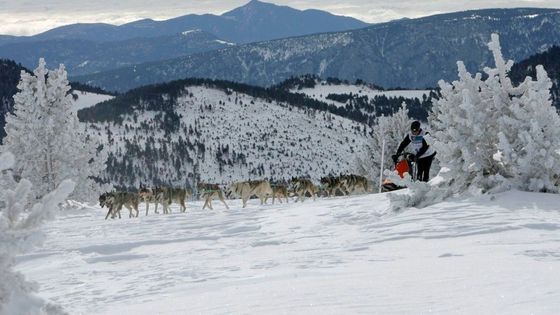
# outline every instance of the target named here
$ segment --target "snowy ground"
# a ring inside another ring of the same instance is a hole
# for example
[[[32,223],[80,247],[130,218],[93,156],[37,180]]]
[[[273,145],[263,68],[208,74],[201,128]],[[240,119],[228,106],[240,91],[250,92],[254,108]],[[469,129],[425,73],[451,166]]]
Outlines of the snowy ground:
[[[216,202],[214,211],[202,211],[200,203],[189,203],[187,214],[152,215],[135,219],[103,220],[105,212],[99,209],[69,211],[47,226],[48,241],[42,249],[19,258],[18,269],[41,284],[40,295],[58,302],[72,314],[295,314],[427,314],[559,314],[560,301],[560,196],[517,192],[498,194],[494,200],[484,197],[450,201],[422,209],[410,209],[397,213],[389,212],[386,195],[369,195],[323,199],[304,203],[260,206],[255,199],[247,209],[241,209],[239,200],[230,201],[231,211]]]
[[[74,94],[78,96],[78,98],[74,100],[74,108],[77,112],[81,109],[87,108],[104,101],[111,100],[115,96],[94,93],[75,90]]]
[[[342,84],[330,84],[324,83],[322,84],[317,84],[314,88],[293,89],[289,92],[296,93],[302,93],[312,98],[338,107],[345,106],[345,103],[338,102],[327,98],[328,94],[352,94],[360,96],[366,96],[370,99],[374,99],[377,96],[396,97],[411,98],[409,99],[417,98],[421,101],[424,96],[429,96],[430,90],[390,90],[384,91],[373,89],[367,86],[362,85]]]

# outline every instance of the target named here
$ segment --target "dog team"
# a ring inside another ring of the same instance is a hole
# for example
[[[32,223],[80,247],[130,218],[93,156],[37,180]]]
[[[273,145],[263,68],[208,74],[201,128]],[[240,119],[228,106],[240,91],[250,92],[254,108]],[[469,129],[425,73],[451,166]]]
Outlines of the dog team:
[[[217,184],[211,184],[200,182],[196,185],[201,200],[205,201],[203,208],[213,209],[212,204],[212,199],[218,199],[229,209],[225,199],[241,198],[244,209],[249,199],[254,196],[259,197],[261,205],[266,203],[271,196],[273,205],[277,198],[281,203],[284,198],[287,203],[290,197],[297,197],[295,202],[304,201],[307,196],[314,198],[319,195],[329,197],[339,195],[345,195],[370,192],[370,186],[366,178],[358,175],[342,175],[337,177],[331,176],[321,178],[319,187],[315,186],[311,180],[303,178],[293,178],[287,183],[279,183],[271,184],[266,180],[260,180],[237,182],[230,185],[223,189]],[[138,207],[141,202],[146,202],[146,215],[148,215],[150,203],[155,205],[154,211],[159,214],[157,205],[161,203],[164,215],[170,213],[169,206],[173,203],[179,204],[181,212],[186,212],[186,200],[192,197],[193,193],[190,189],[163,187],[149,188],[141,187],[138,193],[117,191],[104,193],[99,198],[100,207],[107,207],[108,211],[105,219],[121,217],[120,212],[124,205],[129,211],[129,217],[138,217],[139,213]]]

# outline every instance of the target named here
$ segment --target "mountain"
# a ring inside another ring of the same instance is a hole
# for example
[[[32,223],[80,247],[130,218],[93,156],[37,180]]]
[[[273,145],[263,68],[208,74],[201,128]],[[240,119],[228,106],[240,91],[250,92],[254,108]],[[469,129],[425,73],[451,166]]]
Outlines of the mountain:
[[[199,29],[212,34],[229,42],[244,43],[296,36],[322,32],[339,31],[364,27],[368,24],[353,18],[338,16],[323,11],[313,10],[307,10],[303,11],[254,0],[241,7],[225,13],[221,16],[209,14],[199,15],[192,14],[162,21],[147,19],[136,21],[119,26],[100,23],[68,25],[56,28],[34,36],[14,38],[0,38],[0,44],[16,41],[42,41],[60,39],[84,40],[97,42],[120,41],[140,37],[151,37],[170,36],[188,30]]]
[[[305,97],[328,105],[328,110],[334,113],[374,127],[376,117],[391,115],[405,103],[411,117],[418,120],[426,121],[432,106],[432,100],[437,98],[436,92],[429,90],[387,90],[371,84],[367,84],[359,80],[354,83],[334,78],[323,80],[316,76],[307,75],[291,78],[272,88],[273,89],[280,89],[290,93],[299,94]]]
[[[16,41],[21,40],[26,37],[21,37],[9,35],[0,35],[0,46],[4,45],[5,44],[13,42],[18,42]]]
[[[217,33],[221,37],[230,39],[235,42],[241,43],[245,43],[305,35],[309,34],[347,30],[361,28],[369,25],[356,19],[348,17],[336,16],[324,11],[310,9],[302,11],[291,8],[287,6],[280,6],[255,0],[251,0],[248,4],[225,13],[220,17],[237,22],[234,29],[225,29]],[[226,34],[221,32],[228,32],[231,34]]]
[[[79,111],[78,116],[105,144],[109,151],[108,169],[101,179],[125,188],[132,188],[141,185],[191,185],[196,179],[221,183],[246,178],[260,178],[265,177],[281,180],[296,176],[307,176],[316,179],[329,174],[352,172],[356,166],[357,157],[363,157],[365,145],[370,139],[371,126],[376,116],[394,114],[403,102],[409,104],[410,114],[420,114],[425,116],[431,105],[431,98],[423,95],[430,91],[380,91],[361,84],[356,85],[332,80],[315,84],[316,91],[329,91],[353,94],[344,103],[338,102],[329,103],[307,95],[313,89],[309,83],[316,78],[295,78],[279,86],[267,89],[232,82],[201,79],[182,80],[135,89],[110,100]],[[293,90],[294,84],[305,81],[308,89]]]
[[[359,79],[386,87],[426,88],[436,86],[439,79],[452,80],[456,78],[456,60],[463,60],[470,71],[479,71],[493,60],[487,46],[491,33],[499,33],[504,55],[508,58],[519,61],[537,52],[543,51],[555,44],[560,43],[560,9],[489,9],[437,15],[423,18],[389,22],[351,31],[320,34],[242,45],[222,50],[188,56],[172,60],[145,64],[77,78],[76,80],[119,91],[124,91],[138,86],[188,77],[199,77],[228,80],[263,86],[274,85],[290,77],[305,74],[314,74],[323,78],[334,77],[351,81]]]
[[[100,178],[119,187],[132,188],[141,185],[160,185],[191,186],[196,181],[222,183],[245,179],[267,178],[277,180],[284,180],[294,176],[308,176],[316,178],[330,174],[351,172],[357,157],[365,154],[365,145],[369,139],[370,128],[363,124],[322,110],[316,110],[298,103],[303,97],[292,94],[292,102],[281,101],[283,95],[277,96],[262,89],[228,82],[218,82],[203,80],[175,81],[165,85],[143,87],[78,112],[80,120],[88,124],[88,129],[98,135],[109,152],[107,173]]]
[[[26,42],[7,44],[0,47],[0,57],[16,60],[29,68],[35,67],[39,58],[43,56],[50,65],[64,64],[70,75],[76,75],[100,72],[141,63],[175,58],[177,57],[229,47],[233,44],[224,41],[206,32],[199,30],[189,30],[175,35],[146,38],[137,38],[114,42],[98,42],[75,39],[57,39],[34,42]]]
[[[554,106],[560,109],[560,46],[554,46],[542,53],[534,55],[514,65],[511,70],[510,75],[513,81],[518,83],[523,81],[527,75],[536,78],[536,65],[542,65],[547,72],[549,77],[550,77],[553,85],[551,89],[551,94]]]

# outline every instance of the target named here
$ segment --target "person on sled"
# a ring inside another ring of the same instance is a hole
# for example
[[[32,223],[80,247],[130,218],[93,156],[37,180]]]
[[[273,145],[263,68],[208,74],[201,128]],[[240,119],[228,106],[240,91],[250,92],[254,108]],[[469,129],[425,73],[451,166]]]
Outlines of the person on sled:
[[[413,156],[413,160],[417,165],[417,173],[416,179],[421,181],[428,182],[429,180],[429,173],[431,165],[436,153],[431,146],[427,144],[425,137],[428,133],[423,130],[419,121],[414,121],[411,125],[410,133],[406,135],[400,144],[395,155],[391,156],[396,165],[398,158],[407,146],[411,145]]]

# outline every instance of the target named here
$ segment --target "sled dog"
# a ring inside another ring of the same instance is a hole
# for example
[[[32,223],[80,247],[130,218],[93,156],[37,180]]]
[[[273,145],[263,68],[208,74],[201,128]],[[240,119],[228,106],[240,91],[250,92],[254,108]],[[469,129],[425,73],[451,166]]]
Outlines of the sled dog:
[[[146,216],[148,215],[149,209],[149,204],[154,202],[155,206],[155,213],[157,214],[159,213],[157,209],[158,208],[158,204],[162,204],[163,206],[163,193],[162,189],[157,187],[155,188],[146,188],[144,187],[140,189],[139,194],[139,198],[145,202],[146,206]]]
[[[169,207],[174,201],[180,205],[181,212],[186,212],[186,206],[185,201],[192,196],[192,191],[188,189],[165,187],[157,187],[152,189],[148,188],[141,188],[139,193],[140,199],[146,202],[146,215],[148,215],[149,209],[149,203],[155,203],[155,213],[158,213],[157,208],[158,204],[162,204],[164,214],[170,213]]]
[[[345,191],[349,194],[357,192],[366,193],[370,190],[369,186],[368,181],[365,177],[356,175],[344,175],[340,177],[341,185]]]
[[[201,197],[205,202],[203,206],[204,210],[207,205],[212,211],[213,209],[211,202],[215,197],[219,198],[221,202],[225,205],[226,209],[230,209],[229,208],[225,201],[224,194],[221,188],[216,184],[210,184],[201,182],[197,184],[197,189]]]
[[[337,191],[338,191],[344,195],[348,194],[348,192],[344,190],[343,184],[341,180],[341,177],[328,176],[320,179],[320,182],[322,187],[325,191],[327,195],[327,197],[336,196]]]
[[[185,212],[186,210],[185,200],[193,195],[191,189],[175,188],[165,187],[161,189],[161,196],[163,207],[164,214],[169,213],[168,206],[174,202],[178,203],[180,206],[181,212]]]
[[[267,180],[257,180],[255,181],[237,182],[230,185],[227,190],[226,195],[228,198],[233,195],[237,196],[241,198],[243,203],[243,208],[246,208],[247,203],[251,196],[257,196],[260,200],[261,205],[266,204],[267,198],[273,194],[273,190],[270,184]]]
[[[139,212],[138,209],[139,198],[137,194],[128,192],[111,192],[102,194],[99,198],[100,206],[102,207],[107,206],[109,209],[105,218],[106,219],[111,215],[112,220],[118,215],[119,219],[121,218],[120,211],[124,205],[129,211],[129,218],[138,217]],[[134,216],[133,209],[136,213]]]
[[[292,178],[291,181],[291,186],[294,193],[297,197],[295,201],[296,202],[299,200],[304,201],[306,194],[307,193],[308,193],[312,196],[314,201],[316,198],[316,192],[317,192],[316,188],[313,184],[309,179],[297,178]]]
[[[288,203],[288,197],[289,197],[287,185],[276,183],[278,184],[273,184],[271,185],[272,189],[272,204],[276,203],[275,202],[275,199],[278,198],[279,202],[282,203],[282,198],[286,198],[286,203]]]

